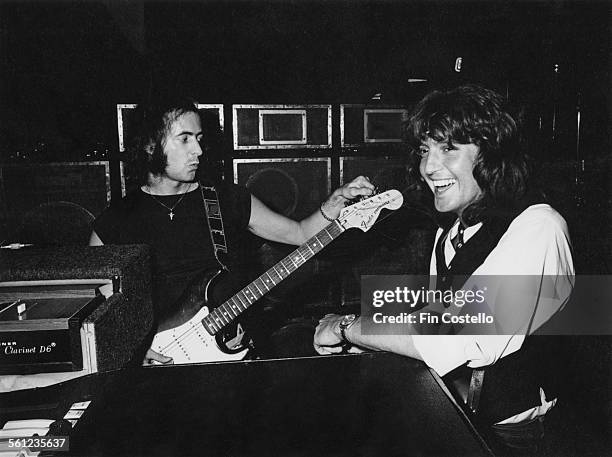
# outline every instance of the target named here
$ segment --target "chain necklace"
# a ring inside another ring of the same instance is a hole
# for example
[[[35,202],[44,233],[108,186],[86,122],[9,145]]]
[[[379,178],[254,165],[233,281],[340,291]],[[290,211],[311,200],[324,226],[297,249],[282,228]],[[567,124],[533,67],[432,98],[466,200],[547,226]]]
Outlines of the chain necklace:
[[[190,184],[186,191],[182,193],[180,197],[175,203],[172,207],[170,207],[165,204],[158,199],[151,191],[151,189],[149,185],[147,185],[148,192],[151,197],[158,203],[169,211],[168,215],[169,215],[170,220],[172,221],[175,214],[174,213],[174,209],[179,205],[186,195],[191,189],[191,184]]]

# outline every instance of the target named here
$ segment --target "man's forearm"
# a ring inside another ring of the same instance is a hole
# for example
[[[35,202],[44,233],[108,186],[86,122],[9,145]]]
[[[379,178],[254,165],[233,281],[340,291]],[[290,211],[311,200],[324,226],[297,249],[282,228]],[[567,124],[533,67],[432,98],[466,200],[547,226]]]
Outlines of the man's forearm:
[[[346,339],[352,344],[364,348],[372,350],[392,352],[401,355],[417,359],[422,361],[422,357],[416,348],[413,339],[411,335],[373,335],[363,334],[361,327],[362,319],[361,317],[345,331]]]
[[[386,351],[420,360],[424,360],[416,348],[411,335],[369,335],[363,334],[361,326],[362,318],[360,317],[346,329],[344,335],[350,344],[365,349],[369,349],[375,351]],[[344,316],[330,314],[321,319],[317,328],[314,341],[315,347],[322,354],[339,352],[339,346],[342,342],[342,337],[340,331],[340,322]]]

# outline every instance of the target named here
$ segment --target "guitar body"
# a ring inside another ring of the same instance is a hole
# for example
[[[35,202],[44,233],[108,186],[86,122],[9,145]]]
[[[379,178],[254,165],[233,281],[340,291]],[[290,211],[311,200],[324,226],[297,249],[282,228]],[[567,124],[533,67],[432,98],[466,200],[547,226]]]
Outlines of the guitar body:
[[[212,306],[213,290],[220,281],[225,272],[221,270],[215,270],[205,273],[195,284],[198,293],[179,301],[180,305],[173,313],[163,318],[158,327],[158,332],[153,339],[151,349],[159,353],[172,358],[175,364],[243,360],[246,356],[249,348],[229,349],[227,345],[233,346],[231,341],[225,341],[227,333],[220,333],[215,336],[210,335],[203,326],[202,321],[209,313]],[[239,341],[245,336],[238,324],[238,334],[234,337]]]

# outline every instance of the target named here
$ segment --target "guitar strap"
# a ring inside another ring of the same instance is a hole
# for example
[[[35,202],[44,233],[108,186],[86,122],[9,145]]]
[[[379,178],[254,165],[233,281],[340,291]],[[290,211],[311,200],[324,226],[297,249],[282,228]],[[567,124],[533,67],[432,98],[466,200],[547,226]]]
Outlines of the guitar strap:
[[[213,185],[206,186],[200,183],[200,187],[205,214],[213,246],[214,255],[218,263],[224,271],[230,271],[221,259],[220,252],[224,255],[228,255],[228,250],[223,221],[222,214],[217,191]],[[236,327],[236,335],[231,339],[223,342],[224,345],[232,351],[239,351],[246,347],[252,347],[252,341],[250,338],[243,344],[243,340],[245,332],[239,322]]]
[[[216,260],[224,270],[229,270],[221,259],[220,253],[227,255],[228,250],[220,204],[217,191],[213,185],[207,186],[200,184],[202,199],[207,223],[213,244],[213,249]]]

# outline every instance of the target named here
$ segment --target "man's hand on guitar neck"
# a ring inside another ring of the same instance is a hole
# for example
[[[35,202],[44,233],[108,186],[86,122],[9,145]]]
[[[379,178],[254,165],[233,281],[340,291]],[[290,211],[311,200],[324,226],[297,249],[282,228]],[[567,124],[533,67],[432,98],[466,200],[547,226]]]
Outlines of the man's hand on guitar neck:
[[[328,197],[326,201],[322,203],[321,208],[330,219],[335,219],[339,216],[340,212],[348,202],[358,197],[365,197],[373,195],[375,191],[375,186],[370,182],[368,177],[359,176],[350,182],[337,189]]]
[[[167,357],[161,354],[160,354],[149,348],[147,352],[143,361],[143,365],[169,364],[167,365],[173,364],[173,360],[171,357]]]

